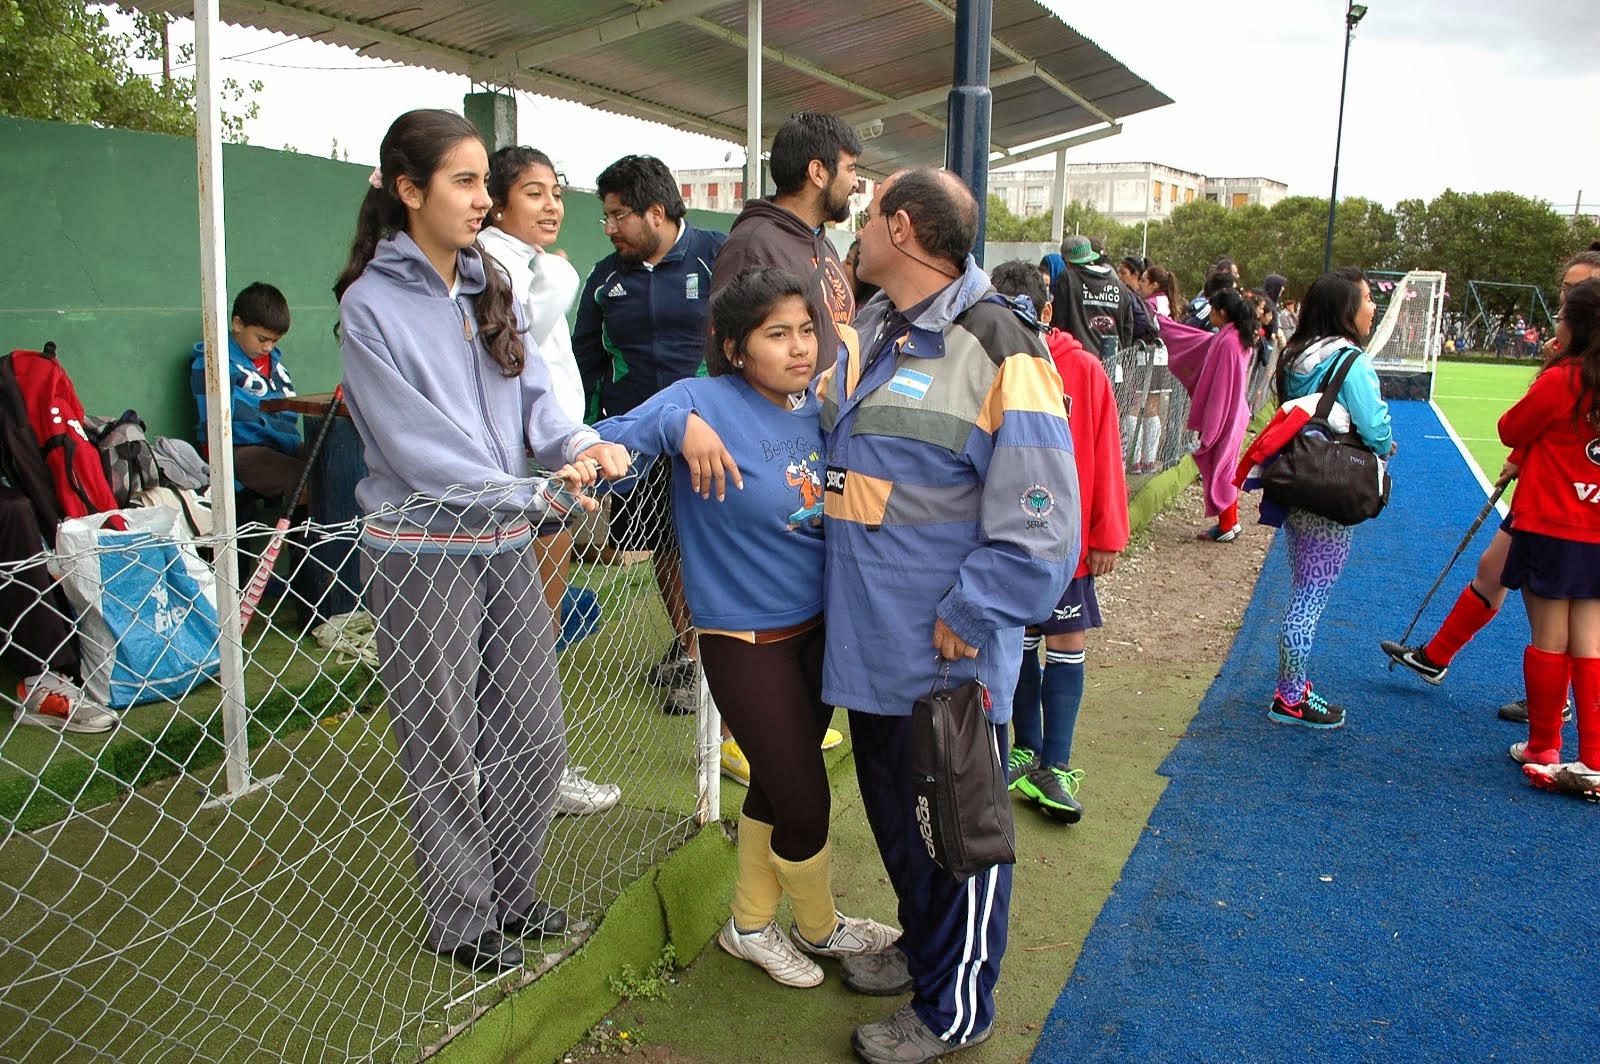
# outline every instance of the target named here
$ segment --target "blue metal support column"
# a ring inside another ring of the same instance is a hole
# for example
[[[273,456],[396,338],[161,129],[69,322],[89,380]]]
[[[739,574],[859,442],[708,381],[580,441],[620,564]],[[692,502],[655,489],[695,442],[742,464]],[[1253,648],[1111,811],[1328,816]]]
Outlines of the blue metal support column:
[[[992,99],[989,87],[992,21],[992,0],[956,0],[955,51],[952,87],[948,97],[948,121],[946,166],[968,184],[977,200],[978,212],[977,237],[973,253],[982,264],[986,231],[986,209]]]

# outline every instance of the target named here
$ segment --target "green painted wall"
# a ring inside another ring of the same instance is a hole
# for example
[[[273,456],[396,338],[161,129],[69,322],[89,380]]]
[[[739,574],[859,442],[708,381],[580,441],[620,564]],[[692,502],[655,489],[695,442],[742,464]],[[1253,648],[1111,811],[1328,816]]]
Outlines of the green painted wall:
[[[0,350],[36,349],[53,339],[89,413],[111,416],[136,408],[156,434],[192,437],[195,417],[188,381],[188,353],[201,332],[195,145],[190,139],[0,117],[0,232],[6,233],[8,253],[0,261]],[[294,325],[281,346],[300,391],[329,391],[341,376],[331,284],[343,263],[370,167],[246,146],[224,148],[224,212],[229,295],[254,280],[269,281],[285,291]],[[582,275],[611,248],[601,228],[599,202],[590,192],[570,193],[562,246]],[[693,224],[725,230],[731,216],[692,211]]]

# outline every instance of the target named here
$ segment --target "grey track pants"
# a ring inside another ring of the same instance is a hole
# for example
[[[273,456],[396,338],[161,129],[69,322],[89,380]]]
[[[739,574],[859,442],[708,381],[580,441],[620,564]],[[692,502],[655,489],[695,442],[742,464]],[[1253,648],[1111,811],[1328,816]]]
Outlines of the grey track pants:
[[[410,804],[409,819],[431,947],[446,952],[525,912],[537,898],[536,881],[559,778],[566,764],[560,681],[553,650],[552,618],[542,593],[532,548],[489,556],[454,556],[364,552],[366,604],[378,622],[376,638],[391,719]]]

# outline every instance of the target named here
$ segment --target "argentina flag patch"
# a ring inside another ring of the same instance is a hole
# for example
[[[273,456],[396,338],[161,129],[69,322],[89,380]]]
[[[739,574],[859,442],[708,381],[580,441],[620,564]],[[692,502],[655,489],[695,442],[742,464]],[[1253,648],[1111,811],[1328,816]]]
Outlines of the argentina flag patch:
[[[906,396],[920,401],[924,399],[933,381],[932,376],[907,368],[899,368],[888,385],[888,391]]]

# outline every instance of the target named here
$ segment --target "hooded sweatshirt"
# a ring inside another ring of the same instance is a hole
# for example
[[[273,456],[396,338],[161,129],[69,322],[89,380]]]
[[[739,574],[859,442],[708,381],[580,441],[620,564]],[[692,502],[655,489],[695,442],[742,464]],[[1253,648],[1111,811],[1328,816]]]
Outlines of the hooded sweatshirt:
[[[484,262],[475,248],[457,254],[458,291],[454,295],[409,235],[403,232],[380,241],[373,259],[340,300],[340,316],[345,395],[353,421],[364,444],[368,474],[357,486],[355,496],[369,518],[363,537],[376,546],[427,553],[495,553],[524,545],[531,535],[528,516],[544,512],[543,481],[529,479],[528,449],[541,466],[557,469],[600,440],[597,434],[567,418],[553,397],[548,369],[531,341],[522,373],[507,378],[482,343],[475,314],[476,297],[484,290]],[[396,512],[414,493],[439,504]],[[526,328],[518,306],[518,328]]]
[[[969,255],[963,275],[903,315],[882,292],[863,307],[853,329],[862,338],[859,351],[847,348],[817,386],[827,447],[824,590],[827,636],[822,695],[826,703],[879,715],[908,716],[942,672],[930,643],[936,617],[979,652],[979,658],[948,663],[952,686],[981,675],[991,691],[990,722],[1009,721],[1025,626],[1051,614],[1080,558],[1079,490],[1061,384],[1036,325],[995,295],[988,278]]]
[[[1054,321],[1057,327],[1072,334],[1088,351],[1106,358],[1105,342],[1114,340],[1120,347],[1131,343],[1135,335],[1133,298],[1109,265],[1092,264],[1068,264],[1052,285],[1051,294],[1054,307]]]
[[[479,246],[504,268],[526,318],[529,332],[550,372],[552,391],[569,420],[581,424],[585,414],[583,383],[573,353],[566,315],[573,305],[581,286],[581,280],[575,268],[562,256],[546,252],[496,227],[490,227],[480,231]]]
[[[748,202],[733,224],[715,262],[710,291],[713,298],[743,270],[757,266],[777,267],[799,276],[807,284],[808,298],[816,322],[818,345],[818,374],[834,363],[840,336],[835,326],[849,324],[855,313],[854,296],[835,248],[822,230],[814,230],[796,214],[766,198]],[[707,357],[716,343],[714,335],[707,338]]]
[[[298,414],[290,411],[266,412],[260,407],[264,400],[294,397],[296,393],[279,349],[275,346],[270,353],[270,370],[265,375],[231,336],[228,346],[228,372],[231,385],[234,447],[263,446],[287,454],[295,454],[301,445]],[[202,446],[208,441],[205,342],[194,344],[191,361],[191,389],[196,399],[199,417],[197,437]]]
[[[1363,353],[1345,377],[1335,400],[1348,411],[1352,428],[1360,435],[1364,444],[1378,456],[1387,456],[1392,449],[1393,441],[1389,412],[1381,394],[1381,385],[1370,356]],[[1324,337],[1307,346],[1297,355],[1284,354],[1293,359],[1287,367],[1286,398],[1292,400],[1321,391],[1323,382],[1334,367],[1334,355],[1358,348],[1342,337]]]

